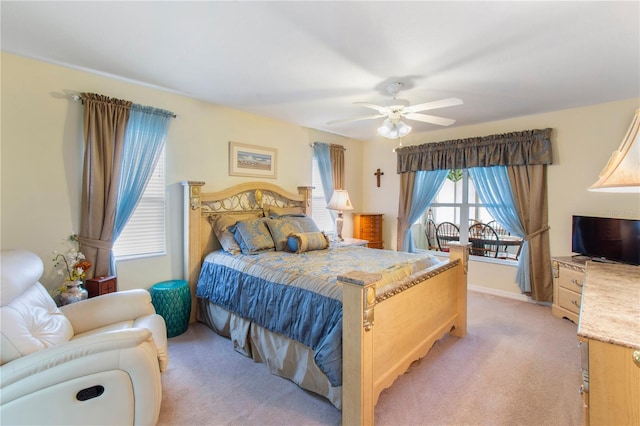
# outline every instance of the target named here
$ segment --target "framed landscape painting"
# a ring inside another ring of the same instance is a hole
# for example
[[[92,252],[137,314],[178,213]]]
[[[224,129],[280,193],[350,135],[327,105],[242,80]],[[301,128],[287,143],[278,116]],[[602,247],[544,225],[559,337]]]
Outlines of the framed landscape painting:
[[[245,144],[234,142],[229,142],[229,175],[234,176],[263,177],[261,178],[276,178],[276,170],[277,150],[270,148]]]

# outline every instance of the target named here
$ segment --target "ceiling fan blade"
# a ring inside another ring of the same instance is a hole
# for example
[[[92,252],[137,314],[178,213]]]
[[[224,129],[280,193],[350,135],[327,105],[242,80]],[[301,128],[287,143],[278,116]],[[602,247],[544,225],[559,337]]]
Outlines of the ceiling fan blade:
[[[390,111],[388,107],[378,105],[367,102],[354,102],[354,104],[363,106],[369,108],[373,109],[379,112],[379,113],[387,115]]]
[[[403,112],[409,113],[413,113],[423,111],[440,108],[464,104],[462,100],[457,98],[446,98],[441,100],[424,103],[410,106],[404,108]]]
[[[411,113],[407,114],[403,113],[402,115],[406,118],[410,120],[420,121],[422,122],[444,126],[448,126],[456,122],[454,120],[425,114]]]
[[[387,117],[387,115],[385,114],[373,114],[371,115],[358,117],[345,119],[335,120],[330,121],[325,124],[329,125],[350,122],[379,118],[383,117]]]

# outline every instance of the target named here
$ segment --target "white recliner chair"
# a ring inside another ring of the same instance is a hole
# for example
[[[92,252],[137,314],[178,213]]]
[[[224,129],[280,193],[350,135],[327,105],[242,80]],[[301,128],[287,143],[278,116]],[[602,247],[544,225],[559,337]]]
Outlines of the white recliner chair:
[[[112,293],[58,308],[49,294],[39,280],[43,272],[43,263],[37,255],[24,250],[2,250],[0,257],[1,278],[0,287],[0,419],[3,425],[23,424],[88,425],[152,425],[157,422],[162,397],[161,372],[167,368],[168,360],[166,326],[163,318],[156,314],[148,291],[141,289]]]

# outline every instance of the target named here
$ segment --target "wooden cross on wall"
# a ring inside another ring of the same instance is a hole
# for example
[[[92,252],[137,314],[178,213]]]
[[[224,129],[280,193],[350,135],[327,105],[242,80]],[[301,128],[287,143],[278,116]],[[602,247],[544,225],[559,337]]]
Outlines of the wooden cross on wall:
[[[380,187],[380,179],[382,175],[384,175],[383,171],[382,173],[379,167],[374,175],[376,176],[377,180],[377,187]]]

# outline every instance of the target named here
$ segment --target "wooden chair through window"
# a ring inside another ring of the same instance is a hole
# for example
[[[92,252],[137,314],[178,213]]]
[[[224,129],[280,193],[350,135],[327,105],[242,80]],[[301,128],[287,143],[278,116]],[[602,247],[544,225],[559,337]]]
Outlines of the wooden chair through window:
[[[499,252],[497,257],[501,259],[505,259],[518,260],[518,259],[522,246],[521,242],[517,247],[517,249],[512,245],[511,245],[516,251],[516,253],[509,252],[510,245],[503,244],[499,248]],[[492,219],[487,225],[492,227],[498,235],[500,239],[504,242],[505,238],[502,237],[510,237],[511,233],[496,221]]]
[[[427,241],[427,245],[429,250],[434,250],[438,249],[437,241],[436,236],[436,224],[432,219],[428,219],[425,224],[424,228],[425,234]]]
[[[500,244],[499,236],[494,229],[486,224],[481,223],[477,223],[469,227],[469,241],[471,244],[470,254],[478,256],[481,256],[497,258]]]
[[[459,241],[460,232],[458,226],[450,222],[443,222],[438,224],[436,228],[436,238],[439,250],[445,252],[449,252],[449,242],[454,241]]]
[[[495,220],[493,220],[486,224],[494,229],[496,233],[497,233],[499,237],[505,236],[509,236],[511,235],[509,231],[507,230]],[[506,245],[499,248],[503,251],[506,252],[508,248]]]

